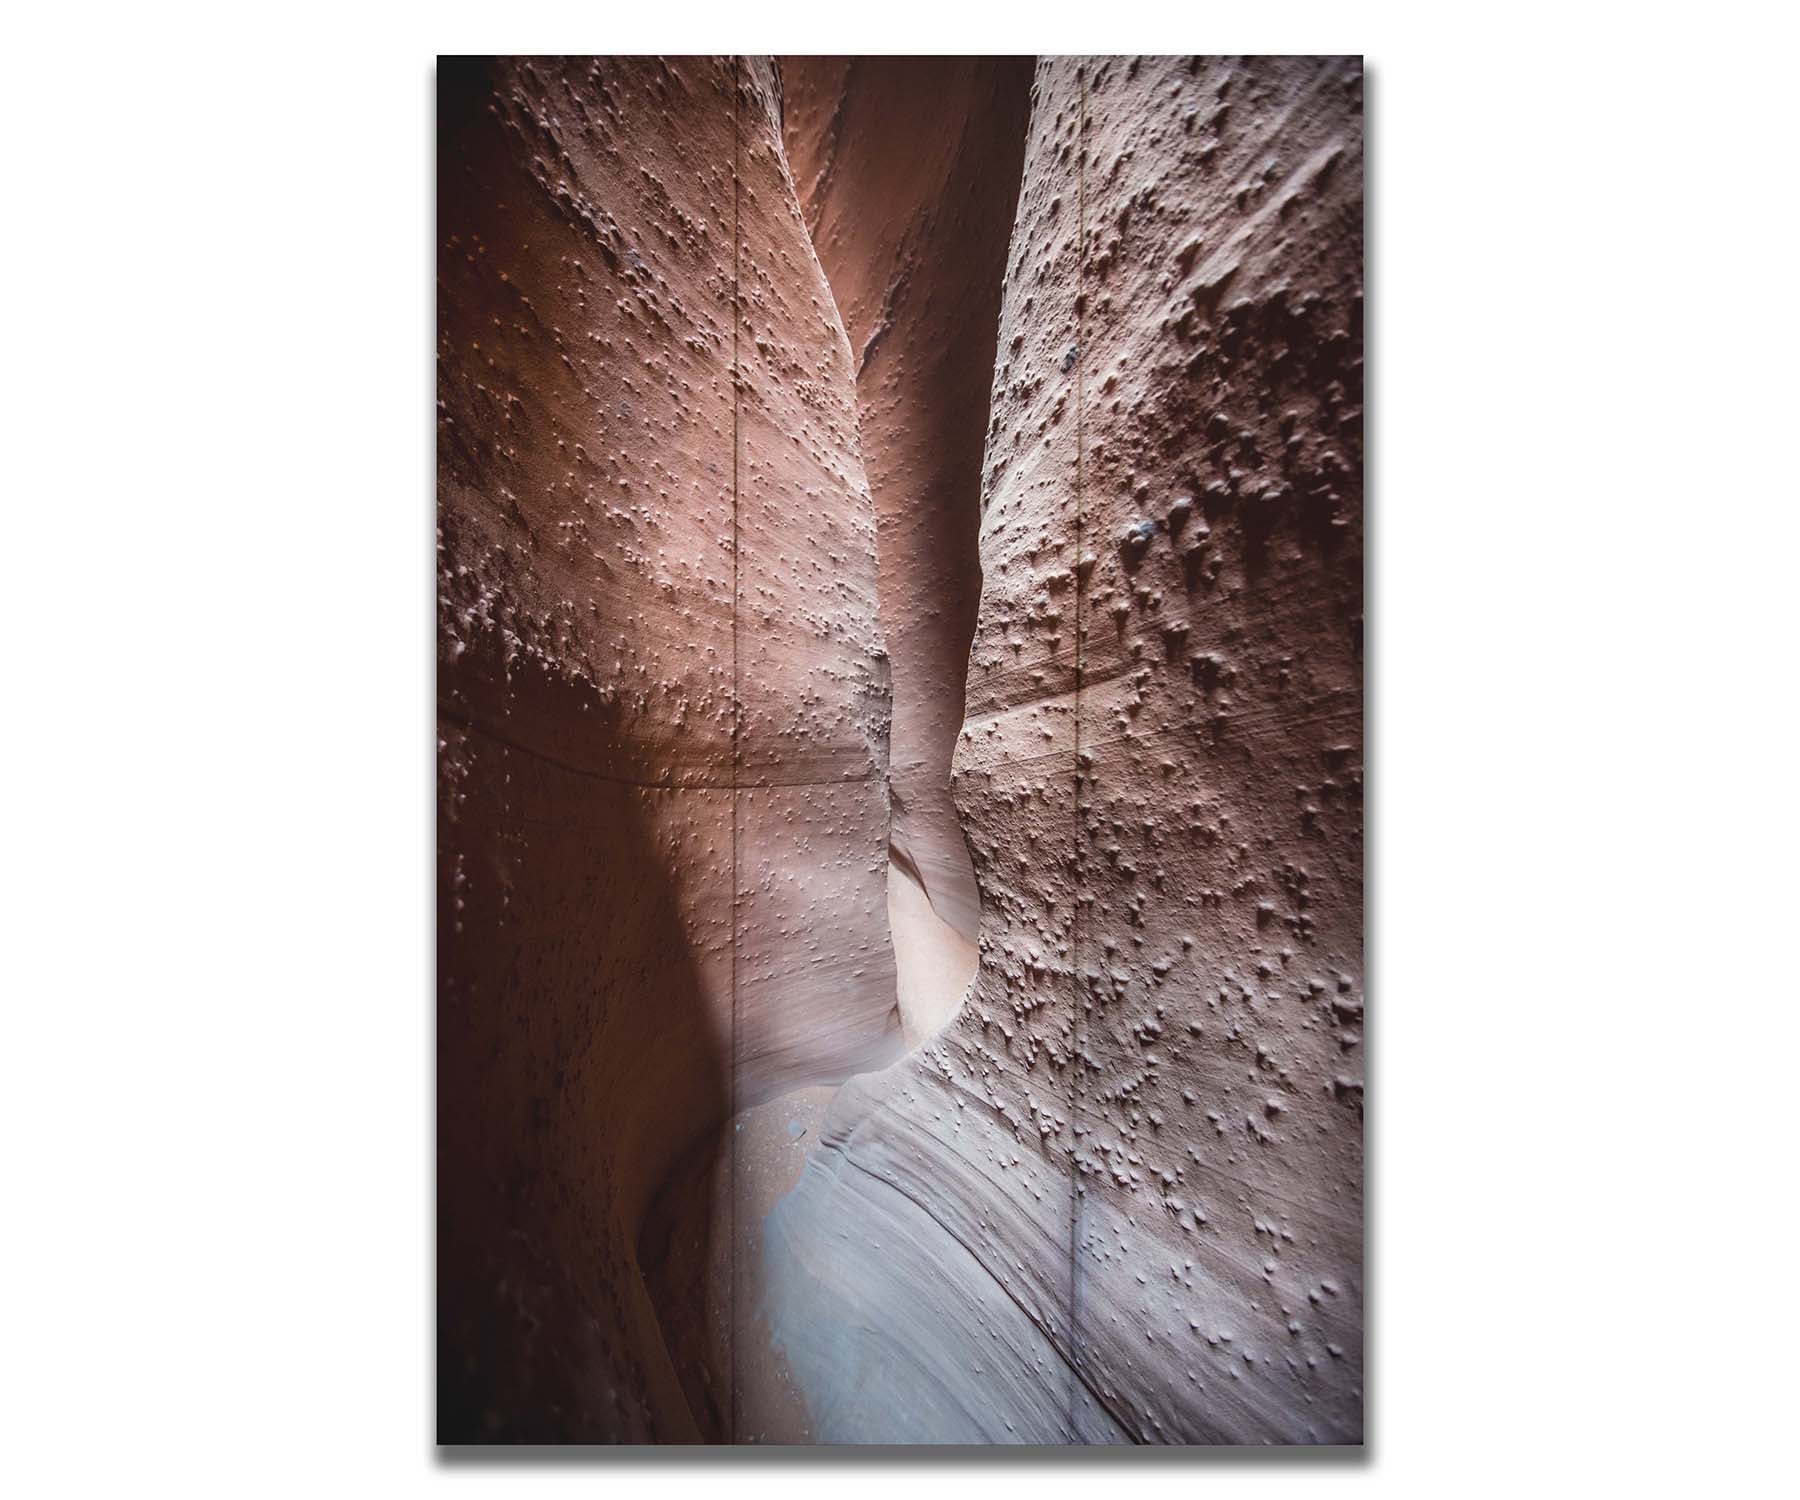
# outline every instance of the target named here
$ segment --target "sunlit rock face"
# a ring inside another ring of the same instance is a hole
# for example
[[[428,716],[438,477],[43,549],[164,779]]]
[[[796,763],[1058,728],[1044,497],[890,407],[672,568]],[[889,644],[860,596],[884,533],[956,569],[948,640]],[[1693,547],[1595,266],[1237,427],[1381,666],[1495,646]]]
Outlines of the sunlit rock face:
[[[821,1438],[846,1441],[1351,1442],[1361,1438],[1361,74],[1353,61],[1057,60],[1039,63],[998,338],[980,524],[981,595],[954,786],[982,897],[979,974],[955,1025],[903,1065],[845,1086],[801,1182],[770,1220],[795,1269],[776,1280],[774,1329],[814,1407]]]
[[[1362,74],[1355,61],[1320,59],[774,60],[726,58],[443,62],[439,87],[439,1435],[444,1441],[1359,1442],[1362,1429],[1361,1137]]]
[[[875,520],[856,444],[853,364],[786,172],[773,70],[765,60],[563,60],[442,64],[439,105],[439,1434],[447,1440],[681,1440],[729,1432],[731,1376],[695,1352],[709,1337],[729,1340],[730,1294],[695,1271],[731,1254],[729,1214],[671,1230],[650,1208],[734,1113],[769,1098],[885,1064],[901,1052],[885,907],[887,671],[876,614]],[[662,1265],[672,1238],[691,1267]]]

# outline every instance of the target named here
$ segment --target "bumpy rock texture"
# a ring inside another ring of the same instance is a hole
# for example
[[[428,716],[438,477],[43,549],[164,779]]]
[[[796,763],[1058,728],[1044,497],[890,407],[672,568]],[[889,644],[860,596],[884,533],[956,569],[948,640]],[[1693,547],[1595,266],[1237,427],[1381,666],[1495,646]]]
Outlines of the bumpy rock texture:
[[[891,1061],[901,1050],[885,912],[887,670],[876,615],[874,515],[857,450],[853,363],[787,177],[772,65],[726,59],[447,63],[440,70],[439,332],[440,886],[439,1126],[440,1430],[446,1439],[689,1439],[729,1430],[732,1382],[676,1368],[699,1332],[668,1339],[663,1323],[695,1317],[690,1282],[659,1312],[650,1295],[663,1269],[639,1243],[660,1188],[731,1116],[764,1100]],[[729,1287],[709,1298],[701,1328],[731,1321]],[[730,1214],[704,1230],[729,1250]]]
[[[443,1438],[895,1442],[1358,1442],[1362,1429],[1361,527],[1361,69],[1353,60],[1059,59],[1036,63],[765,60],[446,63],[440,73],[440,1433]],[[889,843],[936,927],[895,919],[894,946],[967,939],[978,890],[978,965],[966,1000],[938,965],[929,1024],[904,1023],[886,917]]]

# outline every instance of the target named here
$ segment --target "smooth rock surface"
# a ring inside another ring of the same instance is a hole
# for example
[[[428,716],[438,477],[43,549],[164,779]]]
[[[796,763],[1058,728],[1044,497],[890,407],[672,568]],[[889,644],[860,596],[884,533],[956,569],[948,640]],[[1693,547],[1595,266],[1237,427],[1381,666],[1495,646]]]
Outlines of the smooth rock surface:
[[[856,355],[861,444],[878,518],[881,616],[892,661],[894,700],[890,758],[891,840],[898,877],[920,886],[938,918],[972,946],[981,914],[973,869],[949,788],[950,761],[962,722],[964,687],[981,581],[977,544],[982,459],[1005,259],[1020,175],[1032,69],[1029,59],[782,58],[785,140],[811,234]],[[923,932],[900,953],[928,944]]]

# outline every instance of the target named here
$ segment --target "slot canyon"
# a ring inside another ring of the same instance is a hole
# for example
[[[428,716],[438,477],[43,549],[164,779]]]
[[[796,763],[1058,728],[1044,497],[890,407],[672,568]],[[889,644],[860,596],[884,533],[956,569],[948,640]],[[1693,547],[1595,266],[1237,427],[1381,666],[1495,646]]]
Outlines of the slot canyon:
[[[1363,1441],[1363,72],[1356,58],[778,58],[442,59],[437,80],[437,1423],[442,1443],[1353,1444]]]

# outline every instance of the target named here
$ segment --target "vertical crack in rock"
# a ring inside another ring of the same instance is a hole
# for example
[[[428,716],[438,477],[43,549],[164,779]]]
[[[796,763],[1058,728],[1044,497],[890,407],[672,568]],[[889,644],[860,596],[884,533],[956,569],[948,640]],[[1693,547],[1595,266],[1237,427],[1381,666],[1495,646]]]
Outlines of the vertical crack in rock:
[[[1088,257],[1087,184],[1088,148],[1087,112],[1088,68],[1075,66],[1076,109],[1074,164],[1077,205],[1076,234],[1077,258],[1075,309],[1075,342],[1064,363],[1072,368],[1075,390],[1075,451],[1074,496],[1075,550],[1078,558],[1084,555],[1087,540],[1083,485],[1085,434],[1086,320]],[[1084,1192],[1078,1176],[1079,1152],[1071,1154],[1068,1277],[1069,1420],[1071,1429],[1090,1438],[1092,1425],[1076,1421],[1090,1391],[1079,1383],[1083,1365],[1081,1342],[1081,1258],[1079,1250]],[[1072,766],[1077,814],[1082,812],[1084,646],[1086,639],[1086,570],[1078,563],[1075,573],[1076,614],[1072,735],[1075,753]],[[1084,1109],[1084,1001],[1077,978],[1070,995],[1071,1064],[1069,1071],[1071,1132],[1077,1142],[1090,1128]],[[1074,851],[1075,898],[1070,922],[1071,978],[1082,971],[1083,916],[1088,888],[1084,843],[1078,836]]]
[[[733,1061],[728,1128],[738,1117],[738,989],[741,923],[740,853],[743,701],[741,683],[741,499],[740,480],[742,371],[739,346],[743,319],[741,280],[742,243],[741,216],[743,71],[741,56],[732,57],[732,406],[732,795],[731,890],[732,894],[731,1043]],[[734,1270],[728,1272],[726,1340],[730,1351],[725,1367],[727,1409],[722,1431],[732,1437],[738,1432],[738,1332],[741,1324],[737,1277]],[[739,1241],[737,1178],[739,1162],[735,1129],[726,1142],[730,1201],[726,1211],[728,1244],[734,1254]],[[708,1396],[710,1350],[704,1340],[698,1340],[684,1366],[691,1372],[687,1382],[691,1395]],[[697,1211],[704,1216],[716,1213],[716,1203],[700,1203]],[[694,1243],[701,1243],[705,1234],[694,1232]],[[697,1374],[703,1390],[693,1392]],[[664,1303],[672,1305],[675,1297],[666,1295]],[[702,1274],[717,1275],[709,1266]]]

